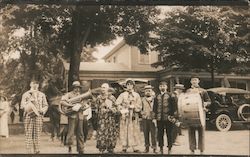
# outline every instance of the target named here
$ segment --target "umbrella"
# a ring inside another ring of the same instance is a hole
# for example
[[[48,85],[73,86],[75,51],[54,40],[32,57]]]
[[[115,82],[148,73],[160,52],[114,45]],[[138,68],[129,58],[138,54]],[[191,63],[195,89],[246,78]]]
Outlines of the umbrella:
[[[226,93],[235,94],[233,93],[242,94],[250,94],[250,91],[245,90],[236,88],[229,88],[223,87],[219,87],[217,88],[213,88],[207,89],[207,91],[211,91],[217,93]]]

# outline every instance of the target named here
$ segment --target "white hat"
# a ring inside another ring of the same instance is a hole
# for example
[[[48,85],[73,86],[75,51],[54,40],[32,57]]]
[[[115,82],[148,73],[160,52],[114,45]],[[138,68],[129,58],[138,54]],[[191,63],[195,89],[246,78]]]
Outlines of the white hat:
[[[176,84],[174,87],[174,89],[180,89],[184,90],[185,88],[183,84]]]
[[[147,85],[143,88],[146,89],[152,89],[154,88],[150,85]]]
[[[80,82],[78,81],[74,81],[72,84],[73,87],[81,87]]]

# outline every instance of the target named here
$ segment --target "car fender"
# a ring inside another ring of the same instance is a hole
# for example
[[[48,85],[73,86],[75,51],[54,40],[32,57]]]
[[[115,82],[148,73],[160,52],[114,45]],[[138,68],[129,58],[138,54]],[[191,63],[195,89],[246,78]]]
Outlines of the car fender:
[[[215,113],[216,116],[214,117],[216,117],[221,114],[227,114],[231,119],[231,116],[228,110],[222,110],[224,109],[220,110],[217,110]]]

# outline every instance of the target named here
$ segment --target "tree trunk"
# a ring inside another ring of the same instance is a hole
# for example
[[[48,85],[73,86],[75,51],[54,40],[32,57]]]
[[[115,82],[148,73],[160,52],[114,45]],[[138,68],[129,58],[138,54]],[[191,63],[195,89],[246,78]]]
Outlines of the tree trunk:
[[[79,21],[80,15],[79,10],[79,6],[76,6],[74,11],[72,15],[72,47],[70,55],[70,67],[68,77],[68,89],[71,90],[72,85],[73,81],[79,80],[79,70],[81,59],[81,54],[83,47],[83,46],[87,39],[90,30],[88,27],[84,34],[83,38],[82,35]]]
[[[72,85],[73,81],[79,80],[79,72],[80,62],[80,58],[82,47],[80,34],[79,17],[78,7],[76,6],[74,11],[72,15],[72,48],[70,54],[70,66],[68,76],[68,89],[71,90]]]
[[[212,88],[215,87],[215,83],[214,72],[214,61],[212,59],[211,70],[211,80],[212,86],[211,84]]]
[[[31,51],[31,55],[29,57],[29,63],[28,63],[30,74],[28,75],[32,78],[30,79],[34,79],[38,78],[37,70],[36,66],[37,48],[36,49],[35,45],[32,45],[30,51]],[[31,35],[31,40],[35,40],[36,36],[36,27],[32,25],[31,28],[30,37]]]
[[[84,32],[84,35],[82,35],[82,34],[79,21],[80,15],[79,10],[80,6],[76,6],[75,9],[75,10],[72,15],[73,16],[72,19],[72,46],[70,58],[70,67],[68,77],[68,89],[71,90],[72,90],[72,85],[73,81],[81,79],[79,77],[79,70],[81,59],[81,54],[83,47],[85,44],[90,33],[91,24],[89,24],[89,25]]]

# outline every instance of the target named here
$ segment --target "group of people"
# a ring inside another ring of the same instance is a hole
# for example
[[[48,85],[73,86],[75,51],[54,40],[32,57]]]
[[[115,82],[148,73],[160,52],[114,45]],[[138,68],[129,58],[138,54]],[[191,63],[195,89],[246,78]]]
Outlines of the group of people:
[[[122,152],[125,153],[131,148],[134,153],[140,153],[139,149],[141,138],[141,130],[143,130],[144,136],[144,144],[145,148],[144,153],[148,153],[151,146],[153,153],[164,153],[164,136],[166,131],[167,143],[167,153],[171,154],[173,143],[177,141],[178,136],[181,132],[179,117],[181,116],[178,110],[178,98],[185,89],[183,85],[179,84],[175,84],[175,91],[171,93],[167,91],[168,87],[166,81],[159,81],[159,93],[155,94],[152,86],[147,84],[144,88],[144,97],[141,97],[134,89],[136,83],[132,80],[127,80],[126,85],[126,90],[117,97],[117,99],[113,96],[114,92],[107,83],[102,84],[100,94],[96,97],[87,97],[81,93],[81,85],[79,81],[74,81],[72,85],[73,90],[62,96],[60,105],[72,111],[67,114],[68,126],[66,140],[66,144],[70,153],[74,142],[74,137],[76,134],[76,140],[77,150],[79,154],[83,154],[86,140],[86,133],[83,132],[86,125],[87,116],[86,111],[90,109],[94,102],[96,109],[97,118],[96,139],[96,148],[102,153],[106,152],[113,153],[119,139],[122,146]],[[34,143],[34,153],[39,153],[39,139],[42,127],[42,117],[48,108],[46,97],[42,92],[38,91],[38,82],[33,80],[30,84],[31,89],[25,93],[22,98],[22,106],[25,111],[25,125],[26,145],[28,152],[32,152],[32,146]],[[205,126],[188,126],[189,138],[189,145],[192,154],[196,149],[196,140],[195,131],[198,130],[198,148],[202,154],[204,150],[204,140]],[[199,78],[196,74],[191,77],[191,88],[185,92],[196,92],[200,94],[202,99],[204,110],[208,106],[210,101],[208,95],[204,89],[200,88],[199,83]],[[157,151],[157,142],[159,149]]]

